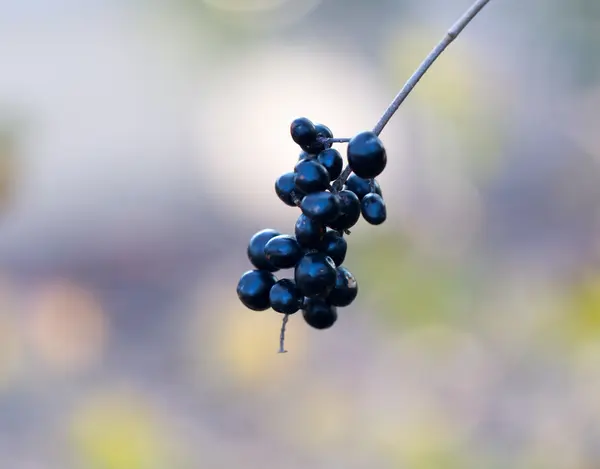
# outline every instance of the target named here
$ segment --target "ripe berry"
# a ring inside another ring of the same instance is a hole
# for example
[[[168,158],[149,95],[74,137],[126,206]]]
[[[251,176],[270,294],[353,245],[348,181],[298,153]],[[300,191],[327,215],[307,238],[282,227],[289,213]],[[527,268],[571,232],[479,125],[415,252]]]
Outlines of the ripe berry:
[[[365,195],[361,203],[361,211],[364,219],[369,223],[373,225],[380,225],[387,219],[387,213],[385,203],[383,199],[380,195],[373,193]]]
[[[269,294],[272,287],[276,282],[275,276],[270,272],[263,270],[252,270],[244,273],[240,279],[237,288],[237,293],[239,298],[244,305],[251,310],[260,311],[267,310],[270,306]]]
[[[295,226],[295,237],[299,244],[304,248],[317,248],[320,244],[325,234],[326,230],[325,226],[321,223],[303,214],[301,214],[297,220]]]
[[[330,180],[334,180],[338,178],[342,172],[343,166],[343,160],[338,150],[332,148],[328,148],[320,152],[317,156],[317,161],[321,164],[327,169],[330,179]]]
[[[307,253],[297,264],[295,270],[295,278],[296,284],[302,293],[307,297],[325,296],[334,288],[336,281],[336,271],[335,265],[332,259],[324,254],[316,252],[317,253]]]
[[[336,306],[343,307],[350,305],[355,299],[358,293],[358,285],[356,280],[352,273],[342,265],[336,268],[336,274],[337,274],[335,287],[328,296],[327,301],[331,304]]]
[[[311,144],[316,141],[317,137],[317,130],[312,122],[306,118],[303,117],[295,119],[291,124],[290,131],[293,141],[302,147],[307,146]]]
[[[315,160],[303,160],[296,164],[294,171],[295,173],[295,185],[298,190],[307,194],[314,192],[323,191],[329,187],[330,179],[326,168]]]
[[[306,159],[307,160],[316,159],[317,155],[315,154],[309,153],[305,151],[303,151],[299,154],[298,161],[299,162]]]
[[[364,179],[360,177],[355,174],[351,174],[348,178],[345,184],[347,190],[351,191],[356,194],[361,201],[365,195],[372,192],[371,184],[376,194],[382,195],[381,188],[378,182],[374,179]]]
[[[304,297],[291,279],[283,279],[275,283],[271,289],[269,294],[270,304],[273,310],[283,314],[294,314],[299,310],[303,303]]]
[[[316,192],[309,194],[302,199],[300,206],[303,214],[314,220],[325,223],[334,221],[340,214],[340,207],[337,195],[329,192]]]
[[[373,178],[382,173],[386,166],[387,161],[387,157],[385,149],[381,141],[377,135],[369,130],[358,134],[351,139],[348,144],[347,151],[348,164],[354,173],[360,177],[368,179]]]
[[[289,235],[279,235],[269,240],[266,244],[264,249],[266,258],[273,266],[282,269],[291,268],[295,266],[298,261],[302,258],[303,254],[302,249],[294,237]]]
[[[337,308],[329,304],[325,300],[318,298],[311,299],[307,299],[302,311],[305,322],[313,328],[323,330],[331,327],[337,321]]]
[[[345,230],[350,228],[358,222],[361,212],[359,199],[354,193],[348,190],[342,190],[337,194],[340,207],[340,215],[333,222],[329,222],[328,226],[336,230]]]
[[[347,251],[347,242],[340,234],[335,231],[328,231],[324,237],[321,245],[319,251],[330,257],[334,262],[336,266],[341,265],[345,259]]]
[[[317,138],[313,143],[303,148],[311,153],[318,153],[332,146],[331,143],[324,144],[317,139],[321,138],[333,138],[333,134],[331,130],[326,126],[322,124],[314,124],[317,131]]]
[[[295,185],[295,175],[293,172],[289,172],[282,175],[276,180],[275,185],[275,189],[276,193],[280,199],[287,205],[292,206],[296,205],[294,202],[292,195],[292,191],[294,192],[297,198],[301,200],[305,194],[298,190]]]
[[[269,240],[276,236],[280,235],[280,233],[272,229],[265,229],[254,234],[250,240],[247,250],[247,254],[250,261],[257,269],[266,270],[274,273],[278,268],[271,264],[267,259],[265,253],[265,246]]]

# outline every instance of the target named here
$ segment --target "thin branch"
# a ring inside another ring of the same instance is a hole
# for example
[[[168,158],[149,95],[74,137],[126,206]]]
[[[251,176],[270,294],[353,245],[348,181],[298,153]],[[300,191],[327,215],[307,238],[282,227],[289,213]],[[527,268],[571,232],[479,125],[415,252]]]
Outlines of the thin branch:
[[[285,337],[286,324],[287,324],[289,317],[290,316],[286,314],[283,318],[282,323],[280,335],[280,347],[278,353],[287,353],[287,352],[284,347]]]
[[[430,67],[441,54],[456,38],[469,23],[482,9],[490,0],[477,0],[449,30],[441,41],[434,48],[408,80],[375,126],[373,130],[375,134],[379,135],[383,129],[415,86]]]

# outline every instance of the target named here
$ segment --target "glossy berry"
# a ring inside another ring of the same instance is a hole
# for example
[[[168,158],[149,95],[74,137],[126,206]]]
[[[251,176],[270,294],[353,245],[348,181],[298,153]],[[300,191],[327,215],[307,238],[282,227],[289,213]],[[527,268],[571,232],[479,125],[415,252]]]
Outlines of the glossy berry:
[[[275,191],[280,200],[284,202],[287,205],[292,206],[296,205],[293,199],[292,192],[294,192],[297,197],[300,201],[305,194],[298,190],[295,185],[295,173],[290,172],[282,175],[276,180],[275,185]]]
[[[333,260],[336,266],[341,265],[345,259],[347,251],[347,242],[340,234],[335,231],[328,231],[324,237],[321,245],[319,251],[328,256]]]
[[[314,124],[317,131],[317,139],[311,144],[303,148],[307,151],[311,153],[318,153],[332,146],[331,142],[326,144],[319,141],[318,138],[333,138],[333,133],[328,127],[323,124]]]
[[[305,322],[310,326],[316,329],[320,329],[321,330],[329,328],[336,322],[338,316],[336,307],[329,304],[326,300],[318,298],[314,298],[312,299],[307,299],[302,311]]]
[[[265,246],[265,254],[267,261],[277,268],[284,269],[294,267],[298,261],[302,258],[304,252],[294,237],[289,235],[280,235],[274,237],[267,242]]]
[[[361,212],[365,220],[372,225],[380,225],[387,219],[387,213],[385,203],[383,199],[380,195],[372,193],[373,194],[367,194],[363,199],[361,203]]]
[[[307,194],[314,192],[322,191],[328,188],[330,183],[329,175],[326,168],[315,160],[303,160],[296,164],[294,171],[295,173],[295,185],[298,190]]]
[[[295,119],[290,126],[290,131],[293,141],[302,147],[307,146],[315,142],[317,138],[317,130],[312,122],[306,118],[303,117]]]
[[[352,138],[348,144],[347,151],[348,164],[354,173],[360,177],[368,179],[373,178],[382,173],[386,166],[387,162],[387,157],[385,149],[382,142],[376,134],[370,131],[366,131],[358,134]]]
[[[340,209],[340,215],[333,222],[329,222],[328,226],[336,230],[347,230],[356,224],[360,218],[361,212],[360,202],[357,196],[352,192],[348,190],[344,190],[337,193]]]
[[[300,207],[304,215],[312,219],[322,223],[332,222],[340,215],[340,209],[339,200],[337,195],[329,192],[315,192],[309,194],[302,199]]]
[[[352,273],[342,265],[336,268],[336,283],[334,288],[328,296],[327,301],[331,304],[336,306],[343,307],[350,305],[355,299],[358,293],[358,285],[356,280]]]
[[[329,257],[322,253],[314,252],[316,253],[307,253],[297,264],[295,270],[295,278],[296,284],[304,296],[308,297],[325,296],[334,288],[336,281],[336,268],[333,260]]]
[[[317,155],[315,154],[309,153],[305,151],[303,151],[299,154],[298,161],[299,162],[305,160],[312,160],[316,159]]]
[[[237,288],[237,293],[239,298],[244,305],[251,310],[260,311],[267,310],[270,306],[270,302],[269,297],[271,289],[276,282],[275,276],[270,272],[263,270],[251,270],[243,274],[240,279]]]
[[[345,185],[346,189],[351,191],[356,194],[360,201],[366,195],[372,192],[373,188],[377,194],[382,195],[381,188],[378,182],[374,179],[364,179],[360,177],[355,174],[351,174],[347,180]]]
[[[328,172],[329,176],[332,181],[338,178],[342,172],[343,166],[343,160],[338,150],[332,148],[328,148],[320,152],[317,156],[317,161],[325,167]]]
[[[306,249],[317,248],[321,243],[326,231],[325,226],[321,223],[302,214],[301,214],[297,220],[295,226],[295,235],[296,239],[301,246]]]
[[[280,233],[272,229],[266,229],[258,232],[251,237],[247,250],[247,254],[251,263],[258,269],[274,272],[278,270],[278,268],[272,265],[267,259],[265,253],[265,246],[269,240],[276,236],[280,235]]]
[[[269,296],[271,308],[276,311],[283,314],[294,314],[299,310],[303,303],[304,297],[291,279],[282,279],[274,284],[270,291]]]

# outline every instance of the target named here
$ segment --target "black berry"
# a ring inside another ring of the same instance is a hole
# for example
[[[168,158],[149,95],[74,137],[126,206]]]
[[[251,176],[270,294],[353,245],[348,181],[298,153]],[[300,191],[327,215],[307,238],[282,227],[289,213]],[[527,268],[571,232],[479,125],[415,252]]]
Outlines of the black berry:
[[[329,174],[330,180],[334,180],[338,178],[342,172],[343,166],[343,160],[338,150],[332,148],[328,148],[320,152],[317,156],[317,161],[325,167]]]
[[[283,314],[294,314],[299,310],[303,303],[304,297],[291,279],[282,279],[273,285],[270,291],[269,296],[271,308],[276,311]]]
[[[303,148],[311,153],[318,153],[332,146],[332,143],[324,143],[318,140],[321,138],[333,138],[333,133],[328,127],[323,124],[314,124],[317,131],[317,139],[311,144]]]
[[[352,273],[342,265],[336,268],[336,283],[334,288],[330,293],[327,299],[329,303],[336,306],[343,307],[350,305],[355,299],[358,293],[358,285],[356,280]]]
[[[275,276],[270,272],[263,270],[251,270],[243,274],[240,279],[237,288],[237,293],[239,298],[244,305],[251,310],[260,311],[267,310],[270,306],[269,294],[272,287],[276,282]]]
[[[315,160],[303,160],[296,164],[294,171],[295,173],[295,186],[298,190],[307,194],[314,192],[322,191],[328,188],[330,183],[329,175],[326,168]]]
[[[295,235],[296,239],[301,246],[308,249],[313,248],[317,248],[321,243],[326,231],[325,226],[321,223],[302,214],[301,214],[297,220],[295,226]]]
[[[294,237],[289,235],[280,235],[274,237],[267,242],[265,246],[265,254],[267,261],[277,268],[282,269],[290,268],[294,267],[304,254],[302,249]]]
[[[335,194],[328,192],[315,192],[309,194],[302,199],[300,207],[304,215],[312,219],[323,223],[332,222],[340,215],[340,207],[337,194]]]
[[[358,134],[352,138],[348,144],[347,151],[348,164],[354,173],[360,177],[368,179],[373,178],[382,173],[386,166],[387,162],[387,157],[385,149],[381,141],[377,135],[369,130]]]
[[[337,308],[329,304],[324,300],[319,298],[315,298],[311,299],[307,299],[302,311],[305,322],[313,328],[323,330],[331,327],[337,321]]]
[[[374,179],[364,179],[360,177],[355,174],[351,174],[347,180],[345,184],[347,190],[352,191],[361,201],[365,195],[374,191],[374,192],[382,196],[381,188],[378,182]]]
[[[275,191],[279,198],[287,205],[291,206],[295,206],[294,199],[292,195],[292,191],[300,201],[305,194],[298,190],[295,185],[295,173],[290,172],[282,175],[276,180],[275,185]]]
[[[324,237],[321,245],[319,251],[330,257],[334,262],[336,266],[341,265],[345,259],[347,251],[347,242],[340,234],[335,231],[328,231]]]
[[[306,118],[303,117],[295,119],[291,124],[290,131],[293,141],[302,147],[307,146],[315,142],[317,138],[317,130],[312,122]]]
[[[361,208],[359,198],[352,192],[348,190],[344,190],[337,193],[340,209],[340,215],[333,222],[329,222],[328,226],[336,230],[347,230],[357,223],[361,214]]]
[[[336,268],[332,259],[324,254],[316,252],[317,253],[307,253],[297,264],[295,270],[295,278],[296,284],[305,297],[325,296],[334,288],[336,281]]]
[[[380,195],[373,193],[365,195],[361,203],[361,212],[364,218],[369,224],[376,225],[382,224],[387,219],[387,213],[385,203],[383,199]]]
[[[250,240],[247,250],[248,257],[251,263],[258,269],[274,272],[278,270],[278,268],[272,265],[267,259],[265,253],[265,246],[268,241],[274,237],[280,235],[280,233],[272,229],[265,229],[254,234]]]
[[[316,154],[312,154],[305,151],[303,151],[299,154],[298,161],[299,162],[306,159],[307,160],[311,160],[316,159],[317,155]]]

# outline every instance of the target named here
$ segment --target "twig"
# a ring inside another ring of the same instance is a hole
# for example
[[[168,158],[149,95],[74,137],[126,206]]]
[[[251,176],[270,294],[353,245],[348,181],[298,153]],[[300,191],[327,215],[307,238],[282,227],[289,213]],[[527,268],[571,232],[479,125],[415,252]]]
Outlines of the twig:
[[[387,109],[376,125],[373,130],[375,134],[379,135],[383,129],[415,86],[430,67],[441,54],[456,38],[469,23],[482,9],[490,0],[477,0],[456,22],[448,31],[442,40],[438,43],[408,80]]]
[[[285,337],[286,324],[287,324],[289,317],[290,316],[286,314],[283,318],[282,323],[280,335],[280,347],[278,353],[287,353],[287,352],[284,347]]]

